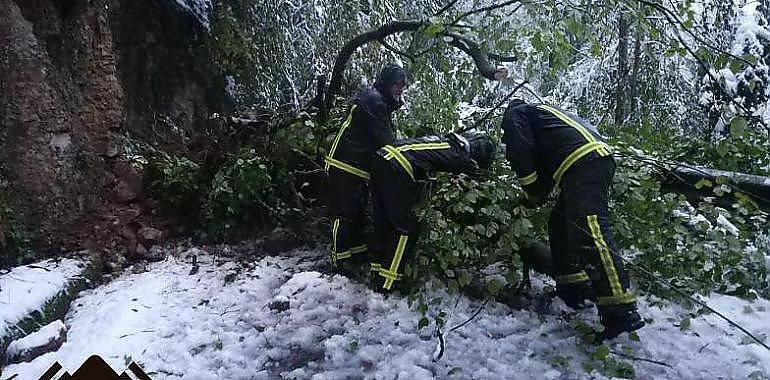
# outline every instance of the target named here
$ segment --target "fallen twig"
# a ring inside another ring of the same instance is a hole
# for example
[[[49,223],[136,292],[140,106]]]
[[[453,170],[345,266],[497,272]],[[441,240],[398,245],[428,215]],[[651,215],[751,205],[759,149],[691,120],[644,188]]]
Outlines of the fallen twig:
[[[646,362],[663,366],[670,368],[674,368],[670,364],[663,362],[645,358],[639,357],[638,357],[620,352],[613,350],[609,351],[615,355],[630,359],[632,360]]]
[[[32,264],[28,265],[27,266],[27,267],[37,269],[41,269],[50,272],[51,270],[47,268]]]
[[[120,339],[124,338],[128,336],[135,335],[141,333],[146,333],[155,332],[155,330],[154,329],[150,329],[148,330],[143,330],[136,332],[125,334],[124,335],[117,337]]]
[[[455,331],[472,321],[483,309],[490,300],[493,297],[487,297],[485,301],[479,307],[474,313],[472,316],[462,323],[456,326],[455,326],[449,330],[450,332]]]

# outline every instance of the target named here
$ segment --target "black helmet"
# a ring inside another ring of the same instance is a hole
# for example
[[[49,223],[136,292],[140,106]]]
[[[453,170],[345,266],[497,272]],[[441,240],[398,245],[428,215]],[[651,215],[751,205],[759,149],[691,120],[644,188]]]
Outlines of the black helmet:
[[[483,169],[490,167],[494,159],[496,151],[496,146],[492,139],[487,134],[477,131],[467,131],[460,134],[464,139],[468,141],[470,150],[470,154],[473,160]]]
[[[380,92],[382,94],[388,98],[391,96],[390,91],[392,85],[399,82],[408,83],[408,73],[400,66],[392,63],[388,63],[382,68],[375,81],[375,86]]]
[[[406,84],[408,80],[408,76],[405,70],[400,66],[396,64],[392,63],[387,63],[381,70],[379,74],[376,79],[375,84],[386,86],[391,86],[391,85],[399,82],[403,82]]]

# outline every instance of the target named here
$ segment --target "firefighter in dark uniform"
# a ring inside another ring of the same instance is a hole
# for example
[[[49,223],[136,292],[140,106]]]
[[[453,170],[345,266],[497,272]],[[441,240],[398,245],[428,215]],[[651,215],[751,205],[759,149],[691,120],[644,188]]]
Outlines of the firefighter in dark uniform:
[[[330,214],[332,218],[331,255],[332,271],[346,273],[355,268],[354,262],[366,263],[364,252],[368,250],[363,234],[367,221],[365,211],[368,203],[371,160],[379,147],[394,143],[395,133],[391,116],[393,112],[402,106],[401,95],[407,84],[407,73],[399,65],[387,64],[382,69],[373,86],[365,89],[355,96],[353,105],[335,137],[326,159],[325,167],[327,171],[330,194]]]
[[[609,147],[593,125],[574,115],[545,104],[530,104],[515,98],[505,112],[502,124],[504,132],[503,141],[506,145],[506,156],[526,193],[528,203],[539,206],[553,191],[559,194],[548,223],[548,233],[553,259],[552,275],[556,279],[556,294],[568,305],[574,308],[583,306],[584,299],[595,299],[604,330],[599,339],[611,339],[623,332],[629,332],[641,328],[644,324],[637,311],[635,296],[629,290],[629,279],[618,253],[609,225],[608,196],[614,173],[615,165]]]
[[[428,136],[400,141],[392,145],[386,145],[377,151],[372,168],[372,192],[374,199],[375,236],[377,240],[376,249],[371,250],[370,279],[374,290],[382,292],[392,291],[403,276],[403,269],[411,257],[418,234],[418,222],[413,209],[420,199],[420,181],[427,179],[432,173],[439,172],[478,174],[479,170],[489,167],[494,157],[495,145],[490,137],[479,132],[467,132],[460,134],[450,134],[444,137],[438,136]]]

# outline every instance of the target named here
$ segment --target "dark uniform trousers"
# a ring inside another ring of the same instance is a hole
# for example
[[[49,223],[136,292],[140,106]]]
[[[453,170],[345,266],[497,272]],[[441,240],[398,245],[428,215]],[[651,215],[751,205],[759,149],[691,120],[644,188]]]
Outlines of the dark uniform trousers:
[[[338,260],[349,259],[355,255],[359,255],[367,251],[367,246],[365,242],[364,229],[367,224],[366,209],[368,203],[369,187],[367,180],[331,166],[328,171],[328,179],[330,194],[331,229],[332,234],[331,261],[333,266],[337,265]]]
[[[600,311],[609,312],[635,308],[635,297],[629,291],[629,279],[621,260],[616,254],[618,250],[609,225],[608,196],[615,168],[614,160],[610,157],[600,157],[579,161],[565,173],[561,185],[561,191],[548,223],[550,241],[554,262],[554,273],[558,286],[590,283],[597,297],[596,301]]]
[[[375,160],[372,180],[374,213],[375,217],[374,223],[376,233],[373,247],[370,251],[370,267],[374,285],[380,290],[388,291],[393,289],[395,283],[402,280],[405,263],[409,262],[414,251],[414,247],[419,235],[419,224],[413,209],[419,200],[420,192],[420,184],[412,179],[406,171],[394,160]]]

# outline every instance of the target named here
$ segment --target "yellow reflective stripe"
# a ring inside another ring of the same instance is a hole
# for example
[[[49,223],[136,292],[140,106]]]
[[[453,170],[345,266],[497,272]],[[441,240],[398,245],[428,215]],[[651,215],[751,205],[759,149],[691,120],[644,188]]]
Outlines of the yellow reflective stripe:
[[[352,255],[351,250],[345,250],[347,251],[339,252],[335,253],[334,255],[336,259],[337,260],[346,259],[351,257]]]
[[[442,142],[440,143],[426,143],[408,144],[396,147],[399,152],[411,151],[434,150],[447,149],[452,148],[450,144],[446,142]],[[391,153],[385,155],[385,159],[390,159],[394,157]]]
[[[581,271],[576,273],[564,275],[557,276],[555,281],[559,284],[579,283],[591,280],[585,271]]]
[[[364,252],[368,250],[368,248],[366,244],[364,244],[350,248],[351,253],[354,254],[360,253]]]
[[[401,235],[398,242],[394,256],[389,269],[387,272],[397,274],[397,271],[401,261],[408,239],[408,235]],[[393,284],[393,282],[397,278],[390,278],[386,277],[386,280],[383,286],[384,289],[390,290]],[[383,270],[380,270],[380,275],[383,275]]]
[[[332,230],[332,245],[331,256],[333,265],[336,265],[336,261],[337,257],[336,253],[337,249],[337,237],[340,220],[338,218],[334,220]]]
[[[327,171],[329,166],[333,166],[339,169],[349,173],[366,180],[370,180],[370,174],[363,170],[355,167],[351,165],[335,159],[327,155],[326,160]]]
[[[595,137],[582,125],[577,121],[571,118],[560,111],[554,108],[547,105],[539,105],[538,107],[551,113],[564,122],[570,126],[576,129],[584,138],[589,143],[597,141]],[[609,155],[608,147],[606,146],[597,150],[600,155],[603,156]]]
[[[392,158],[395,158],[407,172],[414,181],[414,174],[413,169],[410,162],[403,156],[403,154],[390,145],[386,145],[382,147],[390,154],[392,154]]]
[[[351,108],[349,115],[343,123],[338,133],[335,138],[330,151],[328,155],[329,158],[332,158],[338,146],[340,140],[345,131],[349,126],[352,121],[353,112],[356,108],[355,103]],[[327,160],[325,169],[328,171],[329,167],[330,167],[331,163]]]
[[[370,263],[370,271],[374,272],[378,272],[382,267],[381,264],[377,263]]]
[[[530,185],[536,182],[538,178],[538,173],[535,171],[530,174],[519,179],[520,185],[525,186]]]
[[[553,177],[556,186],[558,186],[565,172],[576,162],[581,158],[586,155],[593,151],[600,149],[607,146],[602,142],[591,142],[584,145],[574,151],[564,159],[553,175]]]
[[[596,141],[595,137],[582,125],[580,123],[566,115],[557,109],[547,105],[538,105],[537,107],[551,113],[561,120],[565,123],[574,128],[582,135],[587,142],[592,142]]]
[[[399,274],[395,272],[392,272],[388,270],[381,268],[377,271],[381,276],[387,279],[390,279],[394,281],[399,280],[403,277]]]
[[[598,297],[597,304],[601,306],[614,305],[620,305],[632,303],[636,302],[636,298],[634,294],[630,293],[625,293],[625,294],[617,296]]]
[[[598,220],[597,215],[587,215],[587,222],[591,232],[592,237],[597,248],[609,282],[611,293],[613,297],[619,297],[625,295],[625,293],[620,283],[618,275],[608,247],[603,237]]]

